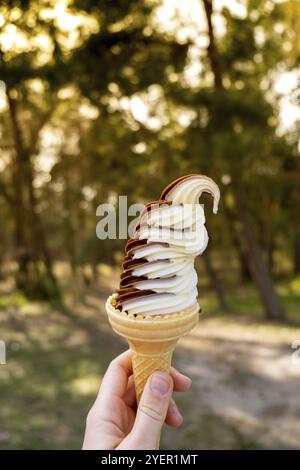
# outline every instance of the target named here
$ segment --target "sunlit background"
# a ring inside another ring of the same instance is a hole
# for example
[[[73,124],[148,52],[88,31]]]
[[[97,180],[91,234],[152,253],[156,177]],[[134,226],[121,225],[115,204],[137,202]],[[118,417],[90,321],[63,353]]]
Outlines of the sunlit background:
[[[0,5],[0,340],[7,344],[7,365],[0,365],[1,412],[0,448],[80,448],[86,415],[110,360],[126,347],[111,331],[104,312],[104,300],[118,285],[125,240],[98,240],[95,231],[97,223],[96,206],[107,201],[117,206],[118,195],[127,194],[130,203],[155,201],[166,184],[185,173],[203,173],[213,177],[220,186],[222,197],[219,216],[211,216],[211,201],[204,198],[210,242],[206,254],[197,263],[202,319],[194,333],[180,343],[175,355],[175,364],[194,379],[191,393],[178,399],[185,420],[181,430],[165,429],[161,445],[166,448],[239,448],[298,448],[300,440],[299,377],[298,357],[300,280],[300,69],[300,2],[296,0],[138,0],[134,2],[103,0],[3,0]]]

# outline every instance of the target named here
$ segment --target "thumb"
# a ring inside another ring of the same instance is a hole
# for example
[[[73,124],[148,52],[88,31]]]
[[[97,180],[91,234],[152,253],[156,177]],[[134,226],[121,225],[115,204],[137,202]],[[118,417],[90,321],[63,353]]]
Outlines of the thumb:
[[[151,450],[155,450],[160,437],[161,430],[164,423],[173,389],[173,381],[169,374],[162,372],[155,372],[150,377],[147,382],[139,403],[135,423],[131,433],[132,440],[135,444],[135,449]]]

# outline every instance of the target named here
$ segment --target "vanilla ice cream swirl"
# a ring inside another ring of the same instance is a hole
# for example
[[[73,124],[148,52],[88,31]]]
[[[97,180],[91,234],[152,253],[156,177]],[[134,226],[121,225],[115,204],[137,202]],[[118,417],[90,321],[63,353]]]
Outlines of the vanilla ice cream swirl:
[[[197,288],[198,278],[194,266],[196,256],[201,255],[207,246],[208,236],[205,224],[205,217],[203,208],[199,201],[201,194],[208,191],[213,197],[214,201],[213,212],[217,212],[220,195],[219,188],[210,178],[200,175],[187,175],[173,182],[162,193],[160,200],[148,204],[140,217],[139,223],[135,230],[133,238],[128,241],[126,247],[126,254],[123,265],[123,271],[117,296],[116,307],[130,314],[146,316],[151,316],[171,314],[192,306],[197,302],[198,293]]]

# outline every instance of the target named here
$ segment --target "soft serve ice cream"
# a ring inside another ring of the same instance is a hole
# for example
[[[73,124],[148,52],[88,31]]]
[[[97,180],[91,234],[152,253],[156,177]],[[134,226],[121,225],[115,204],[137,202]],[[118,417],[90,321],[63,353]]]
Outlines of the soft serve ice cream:
[[[164,189],[159,200],[147,205],[141,216],[132,238],[128,240],[125,250],[126,254],[123,265],[123,272],[121,276],[120,287],[117,293],[115,307],[119,310],[129,314],[150,317],[161,315],[169,315],[193,306],[197,301],[197,274],[194,267],[195,258],[205,250],[208,242],[204,211],[198,200],[203,192],[208,192],[214,197],[213,212],[217,213],[220,194],[218,186],[208,177],[201,175],[193,174],[178,179]]]

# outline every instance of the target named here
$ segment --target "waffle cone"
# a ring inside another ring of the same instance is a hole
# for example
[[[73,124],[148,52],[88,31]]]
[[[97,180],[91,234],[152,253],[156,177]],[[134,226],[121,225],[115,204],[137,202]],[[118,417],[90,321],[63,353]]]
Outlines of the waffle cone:
[[[132,353],[133,370],[136,392],[137,401],[139,401],[145,385],[149,376],[156,371],[162,371],[169,372],[171,365],[172,357],[174,349],[179,338],[187,334],[197,323],[198,319],[199,305],[196,303],[191,307],[173,314],[163,315],[152,317],[146,317],[129,315],[115,308],[115,295],[109,297],[106,304],[106,308],[110,323],[115,332],[127,340]]]

